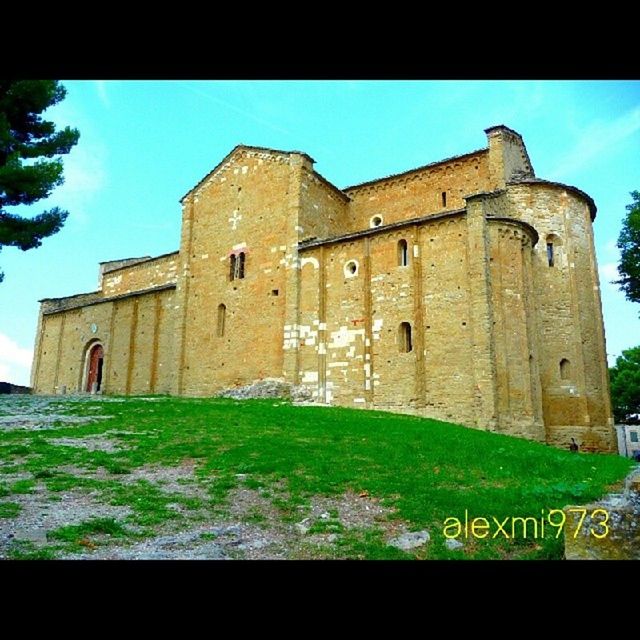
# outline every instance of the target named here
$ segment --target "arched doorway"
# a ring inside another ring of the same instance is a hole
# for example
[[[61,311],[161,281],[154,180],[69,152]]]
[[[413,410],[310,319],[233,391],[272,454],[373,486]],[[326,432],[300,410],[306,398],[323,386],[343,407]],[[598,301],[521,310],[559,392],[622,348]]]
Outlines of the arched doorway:
[[[92,346],[90,349],[87,360],[87,367],[85,392],[95,393],[101,391],[104,359],[104,351],[102,345],[98,343]]]

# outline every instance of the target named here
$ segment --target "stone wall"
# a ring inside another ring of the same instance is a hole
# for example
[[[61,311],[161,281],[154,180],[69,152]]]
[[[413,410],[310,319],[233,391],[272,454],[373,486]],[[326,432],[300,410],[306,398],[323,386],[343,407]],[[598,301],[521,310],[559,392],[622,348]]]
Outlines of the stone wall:
[[[170,284],[175,284],[177,277],[177,272],[179,259],[178,251],[161,256],[139,261],[132,265],[125,265],[101,274],[101,289],[105,297],[129,293],[140,290]]]
[[[547,430],[547,441],[558,446],[567,447],[574,436],[583,450],[616,451],[615,437],[610,406],[606,354],[598,276],[593,239],[592,218],[593,210],[583,197],[563,185],[540,181],[508,185],[507,198],[511,215],[534,226],[540,237],[533,254],[533,280],[538,329],[539,361],[544,419]],[[553,243],[553,266],[548,266],[547,243]],[[563,378],[560,364],[563,359],[569,361]]]
[[[96,343],[102,344],[104,349],[104,361],[102,391],[106,393],[169,393],[175,372],[173,365],[173,337],[174,333],[173,288],[169,287],[147,293],[125,296],[59,312],[44,313],[41,318],[41,329],[36,344],[34,386],[34,393],[74,393],[82,390],[88,350]]]
[[[473,153],[385,179],[345,189],[345,193],[350,197],[347,220],[343,233],[371,228],[373,216],[380,216],[384,224],[389,224],[403,220],[420,217],[430,213],[440,213],[459,209],[465,207],[464,198],[469,195],[490,190],[490,185],[487,150],[481,150]],[[442,201],[444,192],[446,196],[446,203]]]

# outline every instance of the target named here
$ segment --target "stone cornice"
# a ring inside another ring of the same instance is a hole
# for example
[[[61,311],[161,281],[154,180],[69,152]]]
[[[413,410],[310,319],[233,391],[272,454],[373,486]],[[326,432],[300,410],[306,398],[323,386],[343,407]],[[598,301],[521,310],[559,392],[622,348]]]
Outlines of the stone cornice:
[[[324,239],[302,241],[298,246],[299,251],[318,246],[343,242],[359,239],[363,237],[372,236],[385,233],[397,229],[447,218],[466,215],[466,209],[459,209],[457,210],[436,214],[431,214],[405,220],[360,231]]]

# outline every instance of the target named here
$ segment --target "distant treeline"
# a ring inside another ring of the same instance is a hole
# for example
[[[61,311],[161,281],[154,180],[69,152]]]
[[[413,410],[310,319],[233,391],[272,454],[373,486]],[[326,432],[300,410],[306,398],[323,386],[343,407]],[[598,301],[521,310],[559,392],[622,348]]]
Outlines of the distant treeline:
[[[10,383],[6,382],[0,382],[0,394],[27,394],[31,393],[31,388],[26,386],[14,385]]]

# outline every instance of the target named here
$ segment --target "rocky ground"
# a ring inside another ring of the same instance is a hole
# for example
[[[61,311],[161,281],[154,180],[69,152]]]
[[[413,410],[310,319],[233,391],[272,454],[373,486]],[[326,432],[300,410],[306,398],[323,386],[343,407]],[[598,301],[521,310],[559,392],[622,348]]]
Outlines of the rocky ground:
[[[106,502],[99,490],[89,490],[85,487],[52,492],[48,490],[45,482],[27,471],[15,471],[30,453],[0,463],[0,481],[8,486],[20,481],[31,481],[33,485],[29,492],[0,497],[0,558],[15,557],[15,548],[25,547],[32,551],[52,547],[51,535],[55,530],[97,519],[112,519],[121,524],[128,535],[119,537],[96,532],[79,540],[82,551],[57,551],[53,557],[72,559],[274,559],[345,557],[344,539],[352,534],[364,535],[372,531],[381,531],[387,543],[407,551],[421,547],[430,539],[427,531],[409,533],[406,524],[393,517],[393,513],[373,496],[348,492],[338,496],[310,496],[308,503],[297,507],[298,513],[284,515],[280,505],[287,496],[286,481],[256,488],[247,474],[237,474],[237,486],[229,491],[224,508],[212,511],[208,508],[187,509],[180,501],[167,506],[184,516],[178,520],[170,519],[154,526],[153,535],[136,536],[136,526],[126,522],[132,508]],[[54,436],[56,429],[103,419],[101,408],[105,403],[123,401],[104,397],[96,399],[20,396],[0,397],[0,432],[10,430],[46,431],[43,435],[48,443],[56,446],[77,447],[92,451],[117,452],[125,445],[109,431],[85,437]],[[50,471],[85,479],[116,481],[126,486],[144,481],[167,495],[204,500],[208,494],[193,460],[185,460],[177,466],[143,465],[127,473],[111,473],[102,466],[95,469],[62,465]],[[70,402],[91,402],[92,417],[70,415],[67,410]],[[4,503],[19,504],[19,512],[14,515],[1,512]]]

